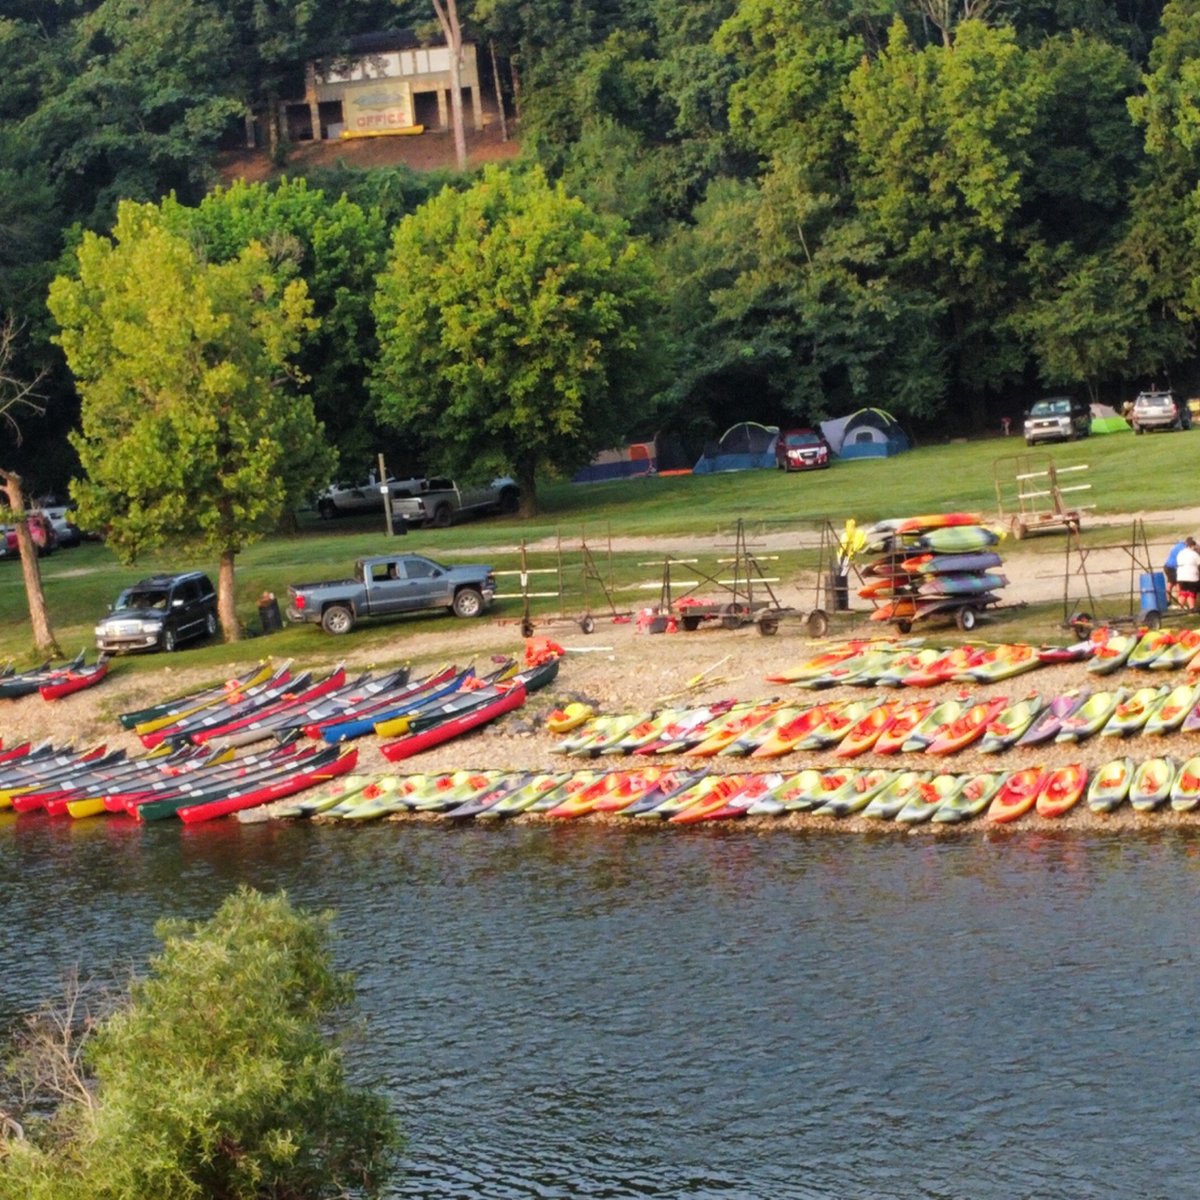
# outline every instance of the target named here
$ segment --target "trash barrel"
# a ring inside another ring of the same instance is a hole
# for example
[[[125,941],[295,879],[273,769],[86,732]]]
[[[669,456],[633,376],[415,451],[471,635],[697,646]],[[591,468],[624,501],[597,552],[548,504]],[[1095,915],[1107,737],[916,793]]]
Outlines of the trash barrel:
[[[267,634],[281,630],[283,626],[282,616],[278,602],[274,594],[266,591],[260,599],[257,606],[262,633]]]
[[[1159,571],[1143,573],[1139,576],[1140,588],[1140,609],[1143,614],[1152,611],[1164,613],[1168,606],[1166,583],[1164,572]]]
[[[848,575],[835,572],[831,572],[827,576],[826,585],[831,611],[842,612],[849,610],[848,587]]]

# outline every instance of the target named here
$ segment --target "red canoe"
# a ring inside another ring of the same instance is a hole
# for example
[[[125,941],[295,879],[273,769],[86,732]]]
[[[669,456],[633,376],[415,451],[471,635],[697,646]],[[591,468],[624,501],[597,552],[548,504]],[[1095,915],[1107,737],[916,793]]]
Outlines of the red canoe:
[[[400,761],[433,746],[441,744],[489,722],[523,705],[526,697],[525,684],[519,684],[482,704],[477,708],[382,746],[381,753],[391,761]]]

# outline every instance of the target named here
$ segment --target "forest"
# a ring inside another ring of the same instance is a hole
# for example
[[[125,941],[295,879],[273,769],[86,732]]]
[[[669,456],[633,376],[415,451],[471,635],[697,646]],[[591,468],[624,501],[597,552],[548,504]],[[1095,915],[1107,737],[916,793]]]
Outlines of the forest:
[[[465,36],[478,45],[489,91],[500,85],[522,152],[504,172],[528,174],[587,210],[569,217],[584,240],[617,232],[637,254],[637,297],[593,334],[639,352],[586,398],[586,432],[549,466],[564,471],[604,440],[666,432],[692,447],[739,419],[800,424],[872,404],[892,411],[919,439],[993,430],[1049,388],[1118,404],[1149,382],[1189,393],[1200,384],[1194,342],[1200,302],[1200,0],[839,0],[457,0]],[[282,183],[217,188],[218,158],[247,122],[294,93],[305,60],[340,54],[353,34],[400,28],[441,41],[430,0],[356,4],[309,0],[7,0],[0,18],[0,306],[19,333],[2,382],[40,377],[45,415],[20,421],[24,440],[6,447],[4,464],[25,473],[31,493],[62,488],[80,466],[67,432],[78,427],[80,404],[46,300],[53,278],[74,272],[82,239],[112,233],[122,200],[157,206],[163,225],[227,262],[258,241],[282,277],[304,279],[311,308],[287,387],[305,387],[330,443],[352,473],[388,446],[396,471],[448,469],[444,433],[392,395],[376,322],[403,302],[375,303],[377,281],[404,268],[388,256],[414,240],[396,229],[444,191],[464,195],[479,176],[386,169],[288,172],[286,142],[275,147]],[[461,402],[465,417],[506,384],[496,377]]]

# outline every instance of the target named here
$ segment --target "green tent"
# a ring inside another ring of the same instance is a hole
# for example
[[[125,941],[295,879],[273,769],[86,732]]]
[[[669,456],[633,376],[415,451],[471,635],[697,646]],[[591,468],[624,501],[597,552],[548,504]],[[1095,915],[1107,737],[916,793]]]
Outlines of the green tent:
[[[1091,411],[1091,417],[1090,430],[1091,434],[1109,434],[1131,431],[1131,425],[1110,406],[1094,402],[1090,407]]]

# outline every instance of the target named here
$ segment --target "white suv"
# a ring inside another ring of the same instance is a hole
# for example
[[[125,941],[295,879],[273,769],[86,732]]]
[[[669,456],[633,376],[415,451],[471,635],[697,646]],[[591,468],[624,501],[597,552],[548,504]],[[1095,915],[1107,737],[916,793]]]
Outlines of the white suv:
[[[1184,430],[1192,428],[1191,415],[1187,404],[1177,399],[1172,391],[1143,391],[1136,397],[1130,416],[1130,422],[1135,433],[1140,435],[1147,430]]]

